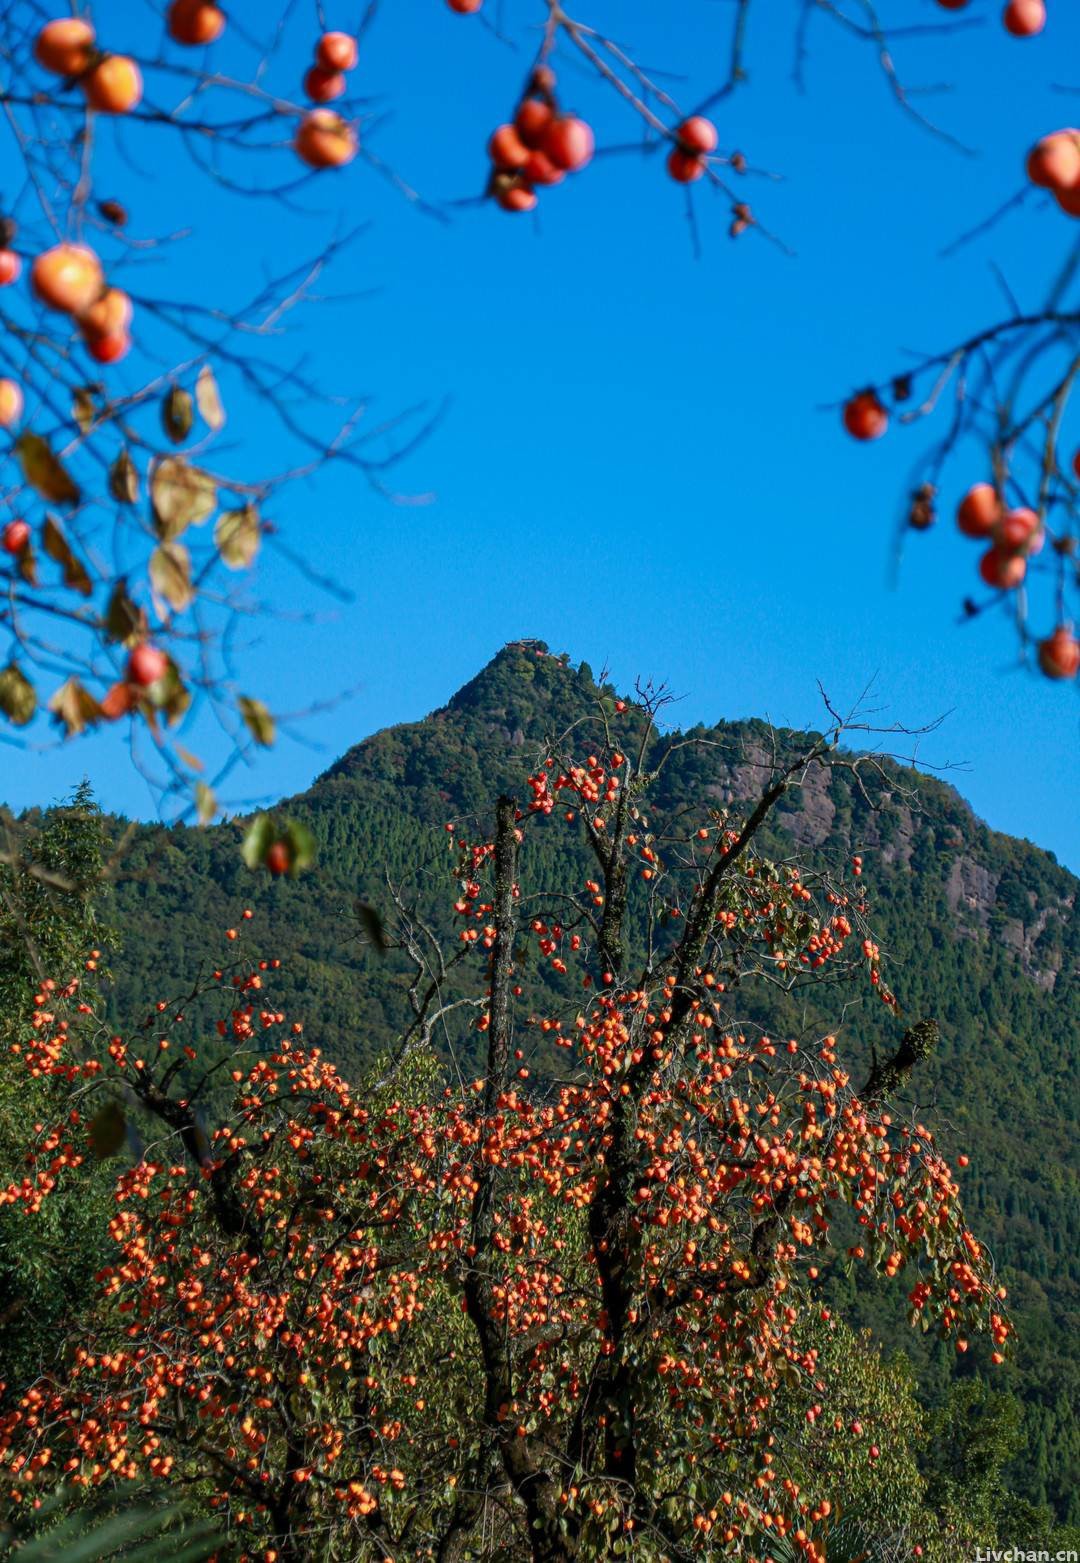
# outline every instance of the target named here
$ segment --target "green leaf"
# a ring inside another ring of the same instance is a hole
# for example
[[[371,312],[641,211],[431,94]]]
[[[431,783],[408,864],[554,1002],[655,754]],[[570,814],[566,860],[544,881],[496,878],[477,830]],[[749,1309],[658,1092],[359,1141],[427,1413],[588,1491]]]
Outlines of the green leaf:
[[[275,742],[276,726],[273,718],[265,704],[257,699],[241,696],[238,700],[238,707],[244,722],[256,743],[264,747],[269,747]]]
[[[250,567],[259,550],[261,533],[258,509],[253,505],[247,505],[238,510],[223,512],[215,527],[214,540],[223,561],[231,569],[241,569]]]
[[[45,521],[42,534],[42,546],[46,555],[61,565],[65,585],[85,596],[90,595],[92,591],[91,579],[85,567],[75,554],[70,545],[59,522],[49,514]]]
[[[290,872],[293,877],[299,872],[309,867],[314,862],[317,851],[317,843],[311,831],[303,824],[295,820],[288,819],[285,826],[284,837],[290,853]]]
[[[191,465],[183,457],[166,457],[155,463],[151,473],[150,484],[151,501],[158,535],[164,541],[174,540],[190,525],[205,522],[213,512],[217,503],[217,489],[215,481],[208,473]]]
[[[196,383],[196,400],[199,412],[208,426],[216,432],[225,424],[226,417],[216,380],[210,365],[206,363],[200,371]]]
[[[269,849],[275,839],[275,830],[271,818],[263,813],[254,818],[246,833],[241,848],[241,854],[246,866],[252,869],[258,868],[262,864]]]
[[[158,546],[151,555],[149,562],[149,575],[153,590],[177,612],[181,612],[189,606],[195,595],[191,580],[191,565],[190,556],[183,544],[176,542],[166,542]]]
[[[37,698],[34,686],[23,674],[13,661],[0,672],[0,709],[15,726],[23,726],[30,722],[36,710]]]
[[[14,446],[26,481],[42,498],[52,503],[75,505],[80,497],[80,490],[63,465],[53,452],[47,440],[32,432],[24,432]]]
[[[91,1148],[94,1155],[98,1160],[105,1160],[117,1154],[124,1144],[126,1129],[126,1119],[123,1109],[118,1103],[111,1101],[103,1106],[88,1124],[88,1131]]]
[[[109,468],[108,480],[110,493],[119,503],[132,504],[138,500],[139,484],[138,471],[130,454],[125,446],[119,453]]]
[[[190,434],[194,421],[194,404],[190,393],[180,386],[173,386],[165,396],[162,407],[162,420],[166,434],[174,444],[181,444]]]

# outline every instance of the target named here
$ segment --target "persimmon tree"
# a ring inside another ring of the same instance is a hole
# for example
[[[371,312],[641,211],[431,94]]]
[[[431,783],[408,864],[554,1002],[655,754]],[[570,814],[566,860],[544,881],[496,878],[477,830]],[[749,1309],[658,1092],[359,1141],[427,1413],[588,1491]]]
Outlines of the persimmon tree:
[[[9,153],[21,170],[0,213],[0,323],[6,344],[0,387],[0,426],[11,438],[2,480],[0,708],[8,728],[23,729],[46,707],[66,737],[114,722],[129,729],[135,758],[165,795],[209,819],[217,806],[216,781],[182,740],[194,701],[211,710],[226,735],[220,776],[273,736],[280,716],[233,664],[238,630],[257,608],[247,589],[261,549],[291,549],[283,521],[288,481],[341,461],[380,494],[425,424],[369,424],[345,387],[321,388],[278,339],[289,318],[311,299],[344,239],[312,231],[312,261],[271,276],[245,303],[170,286],[177,241],[147,229],[129,203],[112,149],[117,133],[168,158],[180,232],[206,180],[246,198],[264,197],[265,252],[270,258],[281,203],[300,203],[309,182],[377,172],[420,207],[435,210],[372,146],[373,114],[356,90],[360,56],[377,4],[331,19],[320,3],[310,7],[306,57],[296,60],[297,8],[264,6],[252,18],[230,17],[212,0],[162,0],[158,36],[135,48],[130,15],[108,1],[55,14],[37,0],[15,0],[0,16],[0,91]],[[745,193],[759,168],[738,146],[733,98],[749,81],[752,0],[741,0],[722,21],[700,20],[725,67],[695,101],[678,103],[671,84],[681,60],[650,74],[626,47],[560,0],[500,5],[450,0],[479,49],[508,43],[506,102],[493,106],[493,135],[475,165],[485,201],[521,214],[568,176],[596,178],[594,119],[605,126],[599,152],[633,154],[651,175],[683,185],[694,231],[701,191],[719,196],[732,236],[772,237]],[[960,396],[950,445],[970,424],[991,440],[986,464],[997,507],[976,523],[995,540],[983,574],[996,589],[1015,588],[1027,555],[1052,529],[1057,626],[1039,654],[1045,671],[1064,678],[1077,670],[1067,597],[1076,569],[1068,516],[1076,488],[1055,442],[1074,372],[1066,364],[1050,391],[1033,380],[1075,333],[1075,317],[1057,297],[1042,317],[1006,321],[915,371],[966,386],[990,353],[998,385],[1014,362],[1021,377],[1002,403],[987,388]],[[814,22],[863,39],[902,111],[928,123],[894,62],[906,34],[937,30],[944,51],[968,19],[957,0],[941,4],[936,20],[879,17],[872,5],[815,0],[804,7],[790,40],[800,70]],[[285,460],[270,472],[222,443],[226,404],[237,400],[277,430]],[[1034,153],[1031,174],[1073,216],[1079,156],[1067,130]],[[848,406],[848,427],[864,438],[882,429],[882,394],[868,388]],[[1040,0],[1016,0],[1003,12],[1004,27],[1021,38],[1042,30],[1047,15]],[[931,517],[937,465],[932,461],[910,516],[920,526]],[[314,571],[308,548],[292,550],[299,568]],[[942,402],[940,385],[921,408]]]
[[[743,815],[703,802],[668,819],[654,810],[656,697],[636,705],[604,698],[596,716],[550,745],[517,800],[500,796],[490,832],[448,823],[448,859],[458,936],[445,950],[405,899],[378,937],[412,975],[400,1047],[354,1087],[271,1000],[273,961],[247,953],[249,913],[228,934],[221,968],[120,1036],[105,1026],[76,978],[44,982],[15,1049],[17,1061],[54,1094],[54,1107],[2,1198],[31,1222],[98,1157],[123,1149],[125,1114],[139,1141],[118,1170],[101,1301],[72,1337],[63,1367],[7,1389],[0,1421],[0,1467],[11,1501],[27,1505],[60,1477],[89,1490],[151,1476],[206,1495],[245,1558],[768,1558],[774,1545],[819,1563],[849,1494],[839,1472],[889,1467],[865,1379],[837,1380],[839,1354],[822,1348],[833,1321],[820,1287],[830,1263],[862,1264],[907,1286],[912,1322],[1001,1360],[1011,1332],[991,1257],[964,1222],[957,1175],[904,1090],[938,1037],[934,1021],[896,1022],[896,1048],[854,1080],[840,1035],[781,1036],[739,1018],[743,994],[835,984],[838,1004],[859,990],[896,1012],[858,859],[828,868],[766,857],[760,835],[778,804],[822,767],[845,766],[872,795],[876,760],[838,750],[843,724],[798,752],[766,756],[760,797]],[[530,839],[557,830],[589,861],[580,882],[530,885]],[[909,1540],[929,1559],[951,1556],[931,1521]],[[207,995],[220,994],[216,1039],[206,1019]],[[530,959],[552,977],[525,992]],[[858,1237],[836,1236],[841,1211]]]

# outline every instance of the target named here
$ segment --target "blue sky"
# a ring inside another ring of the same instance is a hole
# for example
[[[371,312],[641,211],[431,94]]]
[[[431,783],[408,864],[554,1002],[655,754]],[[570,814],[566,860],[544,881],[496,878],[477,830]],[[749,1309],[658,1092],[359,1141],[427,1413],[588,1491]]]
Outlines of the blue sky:
[[[794,256],[751,236],[729,242],[726,203],[695,190],[702,254],[689,243],[683,197],[655,159],[610,155],[543,197],[538,221],[462,204],[444,225],[423,217],[364,165],[320,178],[297,199],[307,218],[206,188],[163,135],[152,150],[120,132],[102,166],[144,230],[195,228],[146,279],[177,296],[242,299],[271,256],[274,269],[311,254],[341,225],[371,222],[326,285],[354,297],[298,315],[283,353],[302,353],[322,384],[345,395],[373,394],[372,420],[416,402],[450,400],[439,428],[394,477],[403,490],[435,494],[427,506],[400,507],[375,497],[340,466],[283,494],[272,516],[291,546],[309,551],[355,598],[339,606],[271,558],[259,582],[269,597],[318,622],[262,621],[240,657],[246,689],[289,711],[357,685],[354,699],[308,721],[230,785],[237,803],[294,792],[367,732],[435,709],[510,637],[534,634],[629,686],[639,674],[670,683],[681,722],[760,714],[793,726],[819,721],[818,678],[836,702],[851,702],[871,678],[885,718],[915,725],[951,713],[922,751],[928,760],[963,767],[951,777],[993,827],[1030,837],[1079,870],[1077,695],[1013,669],[1014,641],[997,615],[957,628],[958,603],[974,587],[977,552],[954,533],[951,512],[966,483],[984,476],[976,452],[952,467],[936,531],[908,542],[896,587],[887,578],[897,512],[926,433],[898,431],[869,448],[846,440],[827,404],[1006,313],[993,262],[1025,307],[1037,305],[1077,231],[1053,209],[1029,207],[946,261],[938,252],[1020,187],[1026,146],[1071,114],[1054,83],[1080,85],[1080,12],[1056,0],[1043,38],[1019,43],[1002,32],[997,5],[971,0],[972,30],[897,40],[893,55],[907,83],[952,85],[920,103],[979,154],[967,158],[916,126],[893,102],[872,50],[819,16],[809,34],[803,94],[792,86],[793,36],[766,5],[749,27],[750,82],[718,112],[721,141],[784,178],[746,180],[747,198]],[[527,57],[437,0],[415,0],[381,15],[365,40],[357,81],[387,112],[371,147],[433,201],[470,197],[483,184],[485,139],[513,102]],[[599,0],[581,13],[676,79],[671,91],[689,106],[723,78],[732,5],[718,0],[662,8],[641,0]],[[86,772],[106,807],[146,816],[154,803],[112,734],[3,757],[2,795],[16,807],[60,795]],[[627,141],[631,124],[609,90],[569,65],[560,76],[564,99],[594,122],[600,146]],[[235,471],[280,457],[275,435],[223,372]],[[149,12],[134,0],[101,0],[99,35],[144,37]],[[946,15],[928,0],[882,6],[892,20],[934,22]],[[539,6],[503,0],[507,29],[521,39]],[[301,60],[313,30],[304,16],[290,59]],[[234,0],[237,23],[264,9]],[[351,14],[330,6],[330,23],[348,27]]]

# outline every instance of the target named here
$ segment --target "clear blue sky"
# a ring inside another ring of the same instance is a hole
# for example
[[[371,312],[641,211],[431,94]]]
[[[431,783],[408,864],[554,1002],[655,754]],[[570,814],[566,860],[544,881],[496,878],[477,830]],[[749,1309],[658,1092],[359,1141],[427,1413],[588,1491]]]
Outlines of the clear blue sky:
[[[420,399],[452,398],[442,426],[396,477],[402,487],[436,495],[425,508],[401,508],[375,498],[343,467],[290,491],[273,516],[293,546],[312,551],[356,598],[340,608],[276,561],[263,571],[265,588],[320,622],[262,624],[241,656],[245,686],[281,711],[359,684],[357,697],[302,729],[319,750],[286,740],[232,784],[236,800],[293,792],[366,733],[436,708],[510,637],[535,634],[629,686],[638,674],[664,679],[683,697],[679,721],[761,714],[792,725],[818,722],[817,678],[837,701],[851,701],[870,677],[890,718],[917,724],[951,710],[925,757],[968,767],[952,778],[993,827],[1029,836],[1080,870],[1077,694],[1013,670],[1014,641],[996,616],[958,629],[955,610],[974,582],[975,551],[950,525],[958,493],[983,472],[953,470],[937,531],[909,542],[895,589],[886,579],[897,511],[924,435],[900,432],[869,448],[854,445],[822,405],[907,363],[906,350],[936,350],[1005,312],[992,261],[1025,306],[1037,304],[1077,230],[1054,210],[1025,210],[951,260],[939,250],[1019,187],[1027,144],[1068,120],[1073,105],[1050,84],[1080,81],[1080,11],[1056,0],[1043,38],[1017,43],[1001,31],[998,4],[971,0],[980,29],[896,43],[897,66],[910,84],[951,83],[948,93],[919,101],[980,154],[967,159],[916,127],[893,103],[872,51],[820,17],[810,31],[804,95],[792,88],[793,39],[774,6],[760,5],[748,39],[751,81],[718,115],[722,141],[785,179],[745,185],[760,216],[796,253],[792,259],[753,235],[729,243],[725,203],[696,191],[703,255],[694,258],[679,192],[656,160],[608,156],[542,199],[539,223],[486,208],[457,208],[447,226],[423,218],[363,165],[321,179],[299,199],[310,221],[198,186],[164,135],[151,147],[128,137],[129,162],[110,165],[138,228],[196,228],[169,257],[171,291],[241,300],[264,263],[308,255],[339,222],[373,224],[331,279],[341,292],[378,291],[308,313],[291,338],[329,389],[374,393],[373,419]],[[372,146],[432,200],[470,196],[483,183],[485,138],[513,101],[525,61],[475,20],[451,15],[441,0],[387,6],[365,41],[359,79],[390,112]],[[582,0],[583,16],[613,29],[649,65],[690,74],[672,89],[688,105],[723,77],[732,4],[714,0],[665,7],[641,0]],[[153,805],[115,735],[78,741],[29,758],[3,748],[1,793],[15,806],[55,797],[88,772],[105,806],[145,815]],[[567,68],[563,95],[596,124],[599,143],[625,141],[629,122],[605,88]],[[272,438],[224,375],[236,471],[272,457]],[[143,35],[148,9],[134,0],[101,0],[98,33]],[[882,5],[894,21],[936,21],[946,15],[928,0]],[[504,0],[516,35],[534,14],[527,0]],[[234,0],[233,17],[252,24],[265,7]],[[297,28],[296,60],[310,44],[307,20]]]

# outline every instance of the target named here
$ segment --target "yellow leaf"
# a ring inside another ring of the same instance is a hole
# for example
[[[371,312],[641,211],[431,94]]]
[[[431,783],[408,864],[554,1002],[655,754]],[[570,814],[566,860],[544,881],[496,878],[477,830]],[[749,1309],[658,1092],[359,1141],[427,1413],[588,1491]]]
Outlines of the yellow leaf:
[[[226,417],[216,380],[211,368],[208,363],[200,370],[196,384],[196,401],[200,414],[208,426],[216,432],[225,424]]]
[[[180,612],[189,606],[195,595],[191,582],[191,562],[187,549],[181,543],[167,542],[154,549],[149,561],[149,573],[151,584],[157,596],[165,600],[175,611]]]
[[[44,438],[32,432],[24,432],[18,439],[15,448],[26,481],[43,499],[56,504],[76,504],[80,497],[80,490]]]

